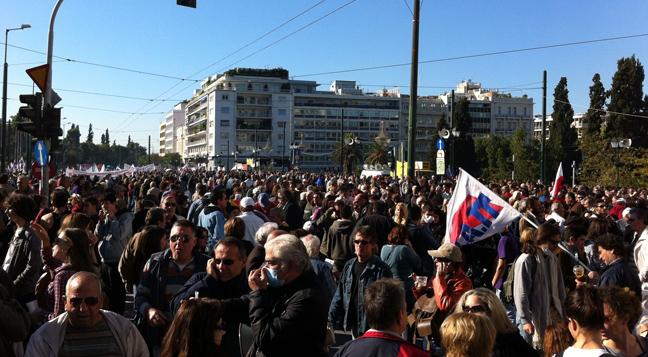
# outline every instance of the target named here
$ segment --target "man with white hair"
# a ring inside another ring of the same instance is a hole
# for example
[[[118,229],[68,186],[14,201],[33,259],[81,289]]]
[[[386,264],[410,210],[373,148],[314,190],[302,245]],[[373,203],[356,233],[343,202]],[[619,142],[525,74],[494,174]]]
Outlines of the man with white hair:
[[[558,225],[560,229],[561,233],[564,232],[565,226],[565,217],[564,219],[565,212],[563,204],[560,202],[553,202],[551,205],[551,213],[545,217],[547,221],[551,219],[555,221]]]
[[[247,313],[239,314],[242,319],[249,318],[254,338],[248,355],[259,356],[326,356],[325,342],[328,302],[322,287],[318,283],[315,274],[311,268],[309,256],[302,242],[293,235],[284,234],[266,243],[265,264],[260,268],[252,271],[248,278],[248,283],[252,291],[248,296],[229,301],[226,308]],[[249,306],[249,310],[244,309]]]
[[[308,234],[300,239],[306,248],[313,269],[321,286],[327,290],[329,303],[335,291],[336,285],[332,271],[332,265],[327,262],[320,259],[320,241],[318,237],[312,234]]]
[[[73,275],[66,284],[65,303],[65,312],[42,326],[32,336],[26,350],[26,356],[69,356],[73,355],[96,356],[104,356],[149,357],[149,352],[144,340],[135,326],[127,319],[116,313],[109,311],[101,310],[103,299],[100,279],[92,273],[82,271]]]

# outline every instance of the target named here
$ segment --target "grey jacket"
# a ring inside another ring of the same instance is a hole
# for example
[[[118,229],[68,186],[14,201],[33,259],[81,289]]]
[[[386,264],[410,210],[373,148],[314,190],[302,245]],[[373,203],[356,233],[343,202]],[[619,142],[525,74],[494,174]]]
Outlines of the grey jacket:
[[[64,340],[66,328],[68,324],[68,314],[65,312],[41,326],[32,336],[27,347],[25,356],[56,357]],[[114,337],[122,353],[122,356],[129,357],[149,357],[149,352],[146,343],[135,326],[127,319],[115,313],[101,309],[101,312]]]
[[[98,246],[101,259],[103,263],[118,263],[122,253],[132,235],[132,224],[134,217],[133,213],[128,211],[122,211],[117,214],[116,219],[108,219],[98,222],[95,232],[100,241]]]

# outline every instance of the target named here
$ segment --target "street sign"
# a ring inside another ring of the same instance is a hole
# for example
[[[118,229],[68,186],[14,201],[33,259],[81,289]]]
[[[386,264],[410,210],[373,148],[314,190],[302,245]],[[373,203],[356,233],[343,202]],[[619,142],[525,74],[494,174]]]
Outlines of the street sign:
[[[437,150],[437,152],[436,157],[439,158],[445,158],[445,151],[443,150]]]
[[[445,142],[442,138],[438,138],[436,141],[436,146],[437,150],[444,150],[445,148]]]
[[[26,72],[36,85],[40,88],[42,92],[45,92],[46,83],[49,70],[49,66],[46,64],[27,69]]]
[[[443,157],[437,157],[436,162],[436,174],[439,175],[445,175],[445,158]]]
[[[48,159],[48,155],[47,148],[44,141],[40,140],[39,140],[35,143],[34,150],[34,155],[35,159],[41,167],[47,165]]]

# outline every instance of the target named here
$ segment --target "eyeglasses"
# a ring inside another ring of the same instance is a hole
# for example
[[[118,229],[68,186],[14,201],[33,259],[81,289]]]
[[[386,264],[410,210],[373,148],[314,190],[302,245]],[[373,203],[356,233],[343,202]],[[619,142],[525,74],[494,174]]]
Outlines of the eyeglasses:
[[[165,207],[175,207],[176,205],[175,203],[171,202],[166,202],[165,205]]]
[[[180,240],[184,243],[187,243],[190,239],[189,235],[185,235],[173,235],[170,237],[170,241],[175,243],[176,241]]]
[[[70,304],[77,308],[81,306],[82,303],[85,303],[86,306],[93,306],[97,305],[99,301],[98,297],[84,297],[86,298],[78,297],[72,297],[74,298],[69,298],[69,300]]]
[[[366,245],[370,244],[370,242],[365,240],[354,240],[354,242],[355,244],[363,246]]]
[[[607,206],[603,205],[598,205],[595,207],[600,208],[604,208]]]
[[[471,313],[485,313],[489,312],[489,309],[485,306],[480,305],[470,306],[464,305],[462,308],[464,312]]]
[[[221,259],[215,258],[214,261],[215,264],[218,265],[222,263],[225,265],[231,265],[235,262],[234,261],[233,259]]]

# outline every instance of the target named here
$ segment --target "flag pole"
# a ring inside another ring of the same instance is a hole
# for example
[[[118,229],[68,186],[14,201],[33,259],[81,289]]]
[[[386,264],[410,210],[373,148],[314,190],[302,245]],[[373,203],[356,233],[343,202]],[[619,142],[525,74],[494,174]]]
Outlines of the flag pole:
[[[584,263],[579,260],[572,252],[568,250],[568,248],[564,246],[563,242],[561,241],[558,245],[559,248],[575,261],[584,267],[588,272],[592,272],[592,270]],[[539,228],[537,224],[522,214],[521,213],[521,218],[525,220],[532,226],[537,230]]]

